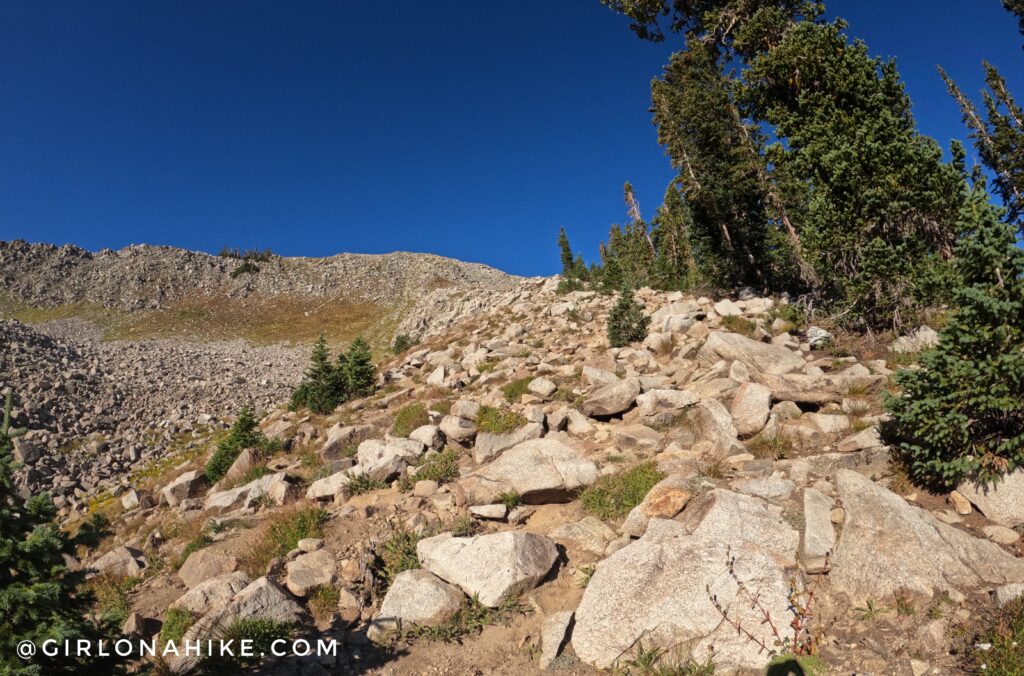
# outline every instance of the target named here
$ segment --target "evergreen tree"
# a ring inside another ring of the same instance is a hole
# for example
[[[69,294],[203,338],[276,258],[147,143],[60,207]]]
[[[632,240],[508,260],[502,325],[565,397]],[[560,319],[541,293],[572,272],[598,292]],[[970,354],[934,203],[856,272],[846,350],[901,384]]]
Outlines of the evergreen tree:
[[[698,275],[691,247],[691,218],[690,213],[681,193],[673,183],[666,191],[663,204],[653,222],[652,237],[657,254],[653,277],[653,284],[656,288],[664,290],[686,290],[698,283]]]
[[[573,277],[574,269],[574,256],[566,233],[564,227],[559,229],[558,242],[560,253],[560,259],[562,267],[561,273],[564,278],[569,279]]]
[[[1024,35],[1024,0],[1003,0],[1003,5],[1006,10],[1016,15],[1019,21],[1019,29],[1022,35]]]
[[[75,559],[78,546],[96,546],[104,523],[97,517],[81,528],[74,537],[68,536],[55,521],[56,510],[49,496],[44,493],[23,500],[15,489],[13,473],[13,439],[25,431],[11,428],[12,394],[8,392],[0,422],[0,673],[30,676],[46,676],[52,674],[110,674],[123,672],[113,657],[48,657],[41,652],[45,641],[54,640],[61,644],[65,641],[88,640],[95,646],[100,639],[110,642],[118,638],[119,628],[91,621],[87,618],[95,599],[83,586],[86,570],[69,571],[66,561]],[[21,641],[31,641],[38,650],[30,660],[19,659],[16,648]]]
[[[279,447],[269,440],[258,428],[258,421],[254,415],[251,406],[247,404],[242,407],[227,436],[218,445],[217,449],[207,462],[204,473],[210,483],[215,483],[224,475],[245,448],[252,448],[262,453],[268,453]]]
[[[1019,233],[1024,237],[1024,110],[1016,102],[1008,90],[1005,80],[993,65],[984,63],[986,89],[982,94],[985,116],[984,120],[977,108],[964,94],[950,77],[940,67],[940,72],[949,90],[960,106],[971,137],[982,161],[991,171],[994,177],[994,188],[1006,208],[1005,216],[1008,222],[1015,223]],[[1024,23],[1024,1],[1019,12]]]
[[[372,358],[372,353],[369,345],[361,336],[354,340],[345,356],[344,363],[338,367],[343,372],[348,397],[365,396],[373,392],[376,380],[377,370]]]
[[[961,279],[955,294],[957,307],[940,334],[940,346],[922,355],[919,370],[902,370],[897,377],[903,393],[886,401],[893,420],[883,429],[887,441],[896,445],[912,477],[923,483],[951,487],[964,479],[989,482],[1024,465],[1024,273],[1024,251],[1016,246],[1013,229],[1000,221],[999,211],[988,203],[984,188],[978,183],[961,211],[963,238],[957,246],[956,267]]]
[[[646,337],[651,318],[643,313],[643,306],[634,297],[632,289],[627,286],[622,289],[620,297],[609,312],[607,327],[607,333],[611,347],[622,347],[632,342],[641,341]]]

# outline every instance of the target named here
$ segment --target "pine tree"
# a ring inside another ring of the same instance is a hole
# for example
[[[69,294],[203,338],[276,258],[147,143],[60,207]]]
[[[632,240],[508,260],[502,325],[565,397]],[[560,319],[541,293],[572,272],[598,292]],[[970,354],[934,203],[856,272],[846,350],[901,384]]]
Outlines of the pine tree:
[[[227,436],[218,445],[217,449],[207,462],[204,473],[210,483],[215,483],[225,474],[244,449],[253,448],[258,451],[266,453],[272,450],[274,446],[258,428],[258,421],[254,415],[251,406],[247,404],[242,407]]]
[[[607,333],[611,347],[622,347],[632,342],[641,341],[646,337],[651,318],[643,313],[643,306],[635,300],[632,289],[627,286],[622,289],[620,296],[608,314]]]
[[[559,229],[558,241],[558,245],[560,252],[560,259],[562,267],[561,273],[564,278],[568,279],[573,277],[574,267],[574,256],[566,233],[564,227]]]
[[[655,288],[663,290],[683,290],[691,288],[698,283],[699,276],[691,246],[691,218],[689,210],[680,192],[673,183],[666,191],[663,203],[653,221],[652,236],[657,255],[652,281]]]
[[[970,131],[970,135],[982,161],[994,174],[994,187],[1006,209],[1005,215],[1008,222],[1015,223],[1019,233],[1024,237],[1024,111],[1009,92],[1005,80],[995,67],[985,61],[984,65],[986,90],[982,92],[985,115],[984,120],[977,108],[964,94],[950,77],[940,68],[940,72],[951,94],[961,107],[964,121]],[[1024,23],[1024,2],[1019,12]]]
[[[940,346],[922,355],[919,370],[902,370],[897,377],[903,393],[886,401],[893,420],[883,429],[887,441],[896,446],[912,477],[921,482],[948,488],[965,479],[988,483],[1024,465],[1024,251],[1016,246],[1013,228],[1000,221],[1000,212],[988,203],[984,188],[979,182],[962,208],[959,225],[964,235],[957,248],[956,267],[961,279],[955,294],[957,307],[940,333]]]
[[[101,638],[109,643],[118,638],[119,628],[94,622],[87,618],[95,599],[83,586],[86,570],[69,571],[66,561],[75,559],[77,547],[96,545],[104,527],[99,517],[82,527],[74,537],[69,537],[55,521],[56,509],[46,493],[23,500],[15,489],[13,473],[13,439],[25,431],[12,429],[11,413],[13,396],[9,391],[6,397],[0,428],[0,673],[39,676],[54,674],[111,674],[123,672],[113,657],[47,657],[41,650],[45,641],[88,640],[95,646]],[[31,641],[37,649],[36,655],[29,660],[20,660],[15,649],[21,641]]]
[[[354,340],[346,354],[344,363],[341,367],[344,373],[348,397],[365,396],[373,392],[377,374],[377,368],[373,361],[371,349],[369,345],[361,336]]]

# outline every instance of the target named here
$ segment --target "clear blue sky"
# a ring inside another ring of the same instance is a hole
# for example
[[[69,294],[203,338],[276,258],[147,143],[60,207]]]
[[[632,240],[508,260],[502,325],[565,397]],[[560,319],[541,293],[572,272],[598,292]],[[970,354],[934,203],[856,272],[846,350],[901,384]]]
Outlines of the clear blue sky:
[[[555,235],[560,225],[589,259],[613,222],[622,221],[621,185],[633,181],[646,214],[651,215],[672,175],[647,114],[649,84],[678,41],[655,45],[634,38],[626,21],[592,0],[354,2],[350,0],[303,2],[3,0],[0,4],[0,238],[77,244],[92,249],[144,242],[215,251],[224,246],[271,248],[286,255],[326,255],[338,252],[426,251],[489,264],[518,274],[553,274],[558,269]],[[980,88],[983,57],[997,64],[1024,100],[1023,37],[998,0],[830,0],[830,13],[845,16],[874,53],[897,58],[923,130],[943,143],[965,135],[958,112],[934,70],[940,63],[972,94]]]

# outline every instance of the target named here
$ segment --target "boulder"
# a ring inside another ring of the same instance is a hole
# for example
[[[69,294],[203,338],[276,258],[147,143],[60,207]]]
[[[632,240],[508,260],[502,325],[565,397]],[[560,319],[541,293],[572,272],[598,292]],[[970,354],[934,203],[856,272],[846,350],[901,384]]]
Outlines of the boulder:
[[[966,483],[959,486],[957,490],[973,504],[990,520],[1007,527],[1015,527],[1024,523],[1024,469],[1019,469],[1003,477],[1000,481],[988,486]]]
[[[834,549],[836,537],[831,515],[834,501],[814,488],[806,488],[803,492],[804,524],[804,533],[801,553],[801,557],[805,564],[815,567]]]
[[[452,618],[462,606],[465,596],[458,588],[442,580],[427,570],[415,569],[400,572],[392,582],[385,596],[378,613],[368,628],[367,635],[372,641],[381,642],[387,639],[389,631],[403,625],[407,628],[411,625],[425,625],[429,626],[442,624]]]
[[[588,516],[578,522],[567,523],[557,527],[549,533],[549,537],[559,543],[597,557],[603,556],[608,543],[615,539],[616,535],[614,531],[601,520],[593,516]]]
[[[730,411],[737,434],[743,436],[749,436],[761,431],[767,422],[771,405],[771,391],[763,385],[751,382],[741,384],[734,394]]]
[[[684,509],[692,496],[688,489],[692,477],[685,474],[673,474],[664,478],[649,491],[640,504],[633,508],[622,524],[620,530],[623,534],[633,537],[639,537],[643,535],[651,518],[672,519]]]
[[[447,415],[441,420],[440,429],[445,435],[447,439],[462,444],[467,444],[473,439],[477,432],[475,423],[470,420],[453,415]]]
[[[423,444],[430,449],[439,450],[444,447],[445,438],[439,427],[435,425],[424,425],[416,429],[408,437]]]
[[[652,389],[641,394],[635,399],[640,412],[643,416],[650,416],[662,412],[673,412],[680,411],[697,403],[699,399],[695,393],[688,390]]]
[[[460,399],[451,405],[450,414],[464,419],[473,421],[477,420],[478,415],[480,408],[480,404],[475,401],[467,399]]]
[[[484,463],[496,457],[505,450],[528,440],[540,438],[544,432],[544,427],[542,423],[528,423],[513,431],[503,434],[498,434],[479,432],[474,443],[473,453],[474,461],[478,463]]]
[[[173,507],[178,505],[184,500],[191,498],[196,497],[206,482],[205,477],[199,470],[193,470],[184,473],[175,479],[169,484],[162,489],[161,494],[162,498],[168,505]]]
[[[712,657],[719,670],[763,669],[770,658],[757,644],[738,632],[730,622],[723,621],[723,613],[770,646],[775,639],[757,608],[753,608],[749,598],[755,595],[776,626],[786,627],[791,619],[789,596],[791,574],[780,565],[775,555],[748,541],[732,541],[714,534],[690,534],[681,522],[654,518],[642,538],[617,551],[598,564],[577,608],[571,641],[576,654],[583,662],[604,670],[631,659],[639,642],[647,649],[658,648],[670,653],[684,645],[698,662]]]
[[[759,342],[734,333],[713,331],[708,336],[698,353],[698,357],[711,363],[722,359],[730,361],[737,360],[744,362],[748,366],[768,374],[781,375],[802,369],[805,362],[800,355],[784,347]]]
[[[718,542],[731,543],[749,542],[757,545],[759,549],[770,555],[783,567],[792,567],[796,565],[796,555],[799,542],[799,533],[784,519],[782,508],[758,498],[723,489],[715,489],[704,495],[693,504],[688,506],[680,520],[691,534]]]
[[[597,466],[554,438],[543,438],[526,441],[503,452],[499,458],[463,478],[459,483],[464,489],[472,504],[491,504],[503,492],[516,491],[525,504],[539,504],[571,500],[580,487],[589,485],[597,479]]]
[[[558,386],[552,381],[545,377],[540,377],[532,380],[528,385],[528,391],[542,399],[549,399],[557,392]]]
[[[211,493],[207,496],[204,505],[204,510],[215,514],[219,514],[241,509],[248,509],[253,508],[258,504],[267,502],[279,506],[284,505],[298,497],[299,488],[288,481],[284,472],[267,475],[242,486],[230,490]]]
[[[533,533],[506,531],[473,537],[454,537],[449,533],[421,540],[417,545],[417,555],[423,567],[449,583],[457,585],[469,596],[476,595],[483,605],[495,607],[505,599],[532,589],[549,573],[558,557],[557,549],[553,541],[544,536]]]
[[[567,642],[574,614],[572,611],[557,612],[545,619],[541,629],[541,646],[540,669],[549,669]]]
[[[738,316],[743,314],[743,310],[729,299],[723,299],[713,304],[714,311],[720,316]]]
[[[140,550],[124,546],[120,546],[108,552],[92,563],[90,567],[96,574],[117,577],[140,577],[144,572],[147,564],[144,555]]]
[[[897,592],[929,597],[939,591],[971,589],[988,586],[1024,582],[1024,562],[1007,553],[994,543],[980,539],[938,520],[929,512],[910,505],[899,496],[857,472],[840,468],[835,474],[836,488],[844,509],[843,528],[832,557],[831,583],[834,590],[845,593],[855,602],[890,597]]]
[[[343,452],[352,445],[364,440],[373,433],[374,427],[367,425],[344,425],[337,423],[328,429],[325,440],[319,451],[319,455],[326,460],[335,460],[343,457]]]
[[[300,555],[286,564],[286,586],[288,590],[297,596],[304,597],[318,587],[329,586],[335,582],[337,574],[337,567],[332,553],[326,549],[318,549],[312,552]]]
[[[256,449],[250,448],[246,448],[241,451],[217,485],[223,487],[235,484],[242,480],[248,472],[261,463],[261,458]]]
[[[191,589],[206,581],[226,574],[235,572],[239,566],[239,561],[235,556],[207,547],[198,550],[189,555],[178,571],[178,576],[187,587]]]
[[[740,447],[737,436],[737,430],[733,423],[732,417],[727,409],[717,400],[709,399],[701,402],[690,409],[687,419],[688,425],[695,437],[695,441],[703,441],[709,443],[719,457],[730,455]]]
[[[593,387],[599,387],[619,383],[621,379],[613,372],[587,365],[582,366],[582,379]]]
[[[391,439],[387,441],[381,440],[368,440],[361,443],[358,448],[357,455],[358,464],[350,470],[353,475],[364,474],[376,480],[385,481],[395,478],[410,464],[416,461],[422,454],[424,449],[423,445],[411,440],[412,444],[401,444],[399,439]]]
[[[349,486],[351,479],[351,475],[348,470],[338,472],[313,482],[306,491],[306,498],[310,500],[317,500],[328,499],[335,500],[342,502],[348,499],[351,495],[351,490]]]
[[[930,327],[926,326],[922,326],[909,334],[898,338],[890,344],[890,351],[897,353],[917,353],[938,346],[940,339],[939,334]]]
[[[584,414],[591,417],[602,417],[615,415],[624,412],[632,406],[640,393],[640,381],[636,378],[628,378],[618,382],[602,386],[591,393],[584,401],[580,407],[580,411]]]
[[[185,609],[197,614],[205,614],[222,610],[235,595],[250,584],[251,580],[247,574],[241,571],[236,571],[214,577],[198,584],[169,605],[171,609]]]

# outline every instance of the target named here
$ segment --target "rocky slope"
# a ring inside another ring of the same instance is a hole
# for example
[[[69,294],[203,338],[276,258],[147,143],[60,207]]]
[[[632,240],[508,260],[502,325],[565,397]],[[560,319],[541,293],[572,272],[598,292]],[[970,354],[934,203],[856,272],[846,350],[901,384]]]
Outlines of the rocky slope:
[[[265,433],[284,442],[285,450],[268,459],[244,451],[223,481],[210,488],[199,471],[211,444],[203,441],[142,478],[125,478],[96,505],[118,525],[118,533],[90,558],[99,579],[139,578],[124,598],[133,610],[125,629],[146,636],[187,610],[184,638],[203,638],[243,617],[297,623],[302,635],[341,641],[335,657],[265,659],[267,673],[536,673],[545,668],[586,675],[614,669],[630,673],[735,673],[762,673],[772,653],[815,653],[803,663],[843,673],[958,674],[973,650],[961,637],[988,609],[1024,591],[1024,564],[1018,531],[1024,520],[1024,474],[1016,474],[988,494],[967,486],[946,496],[913,489],[894,468],[878,435],[881,390],[890,387],[890,363],[825,352],[826,332],[799,331],[775,315],[778,299],[748,297],[735,301],[638,292],[654,322],[644,344],[609,350],[603,328],[612,299],[586,292],[557,297],[552,279],[474,301],[471,311],[383,368],[380,391],[323,417],[277,410],[262,422]],[[184,673],[193,663],[171,659],[166,668]]]
[[[399,252],[381,255],[341,254],[324,258],[273,257],[270,261],[258,261],[259,273],[230,277],[241,261],[164,246],[134,245],[115,251],[107,249],[96,253],[71,245],[30,244],[22,240],[0,241],[0,288],[15,299],[30,305],[47,307],[82,302],[128,311],[160,307],[194,294],[243,298],[255,294],[269,296],[300,294],[304,297],[323,298],[343,294],[353,300],[393,306],[439,287],[502,289],[511,286],[515,278],[487,266],[430,255]]]

